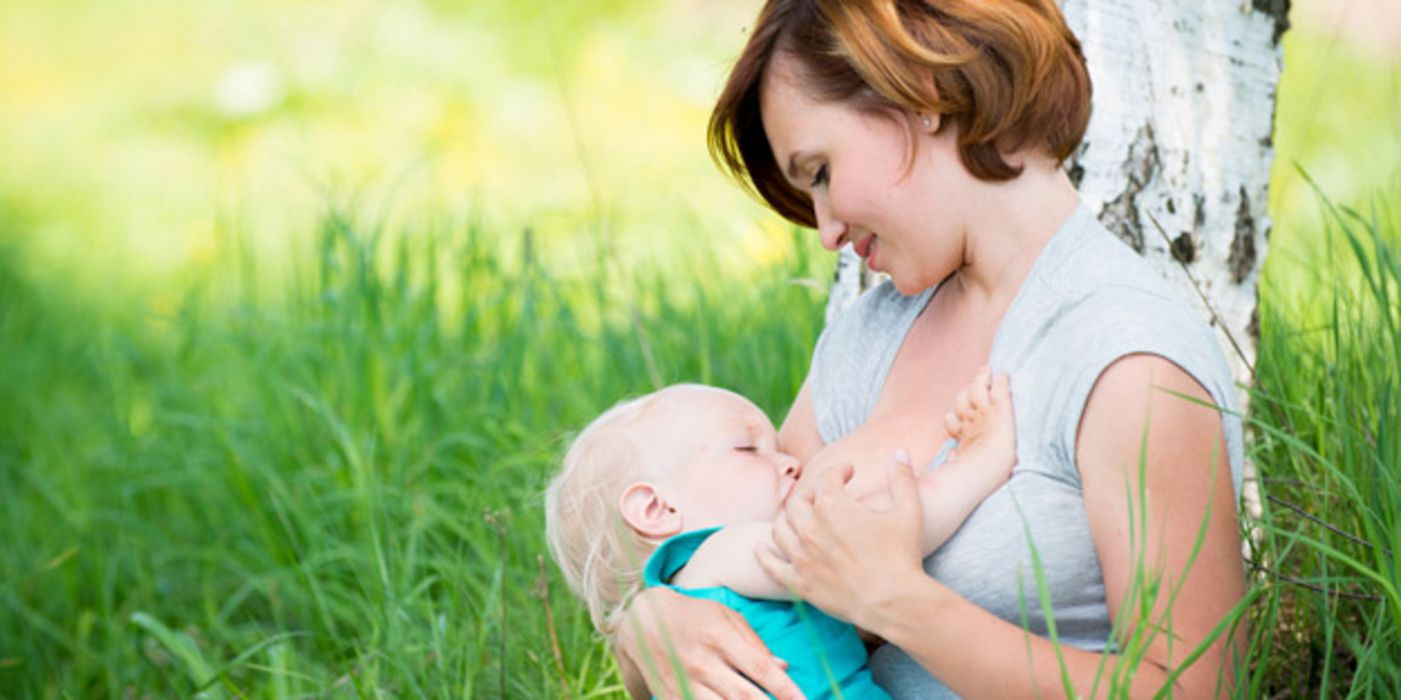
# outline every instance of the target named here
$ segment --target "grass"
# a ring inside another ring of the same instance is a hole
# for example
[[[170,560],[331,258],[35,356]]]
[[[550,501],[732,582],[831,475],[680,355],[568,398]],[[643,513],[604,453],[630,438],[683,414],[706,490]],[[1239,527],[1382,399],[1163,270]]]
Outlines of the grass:
[[[443,2],[398,13],[374,4],[327,39],[342,59],[329,74],[301,74],[303,55],[278,55],[318,13],[280,15],[261,2],[227,36],[270,35],[250,59],[217,40],[187,63],[181,41],[211,19],[176,3],[107,9],[20,1],[2,8],[0,149],[13,167],[0,174],[0,552],[0,697],[610,697],[622,692],[611,661],[550,564],[543,559],[539,493],[568,433],[619,398],[674,381],[705,381],[741,390],[778,418],[801,382],[820,323],[829,264],[810,237],[751,220],[755,210],[705,164],[696,135],[709,99],[660,98],[639,86],[714,87],[680,55],[728,56],[722,40],[677,38],[694,18],[652,11],[648,3],[606,2],[608,22],[559,14],[552,45],[528,4]],[[1395,553],[1401,548],[1401,281],[1394,120],[1358,121],[1355,114],[1394,114],[1397,75],[1296,28],[1287,35],[1271,208],[1276,224],[1264,280],[1251,435],[1268,496],[1252,573],[1251,645],[1242,697],[1394,696],[1401,685],[1401,582]],[[246,59],[283,70],[287,98],[257,117],[221,117],[208,103],[208,86]],[[504,64],[481,37],[488,18],[531,40]],[[391,195],[317,215],[341,181]],[[383,27],[402,29],[382,56],[359,50]],[[525,154],[498,152],[523,125],[536,137]],[[294,164],[330,164],[315,175],[267,165],[279,153]],[[150,208],[146,184],[159,176],[168,208]],[[552,100],[573,96],[579,138]],[[544,116],[538,122],[482,105],[523,105]],[[1312,192],[1300,163],[1341,203]],[[445,193],[477,192],[468,205],[444,204]],[[357,108],[363,89],[384,109]],[[110,65],[109,55],[137,56],[137,63]],[[68,42],[94,51],[48,53]],[[645,128],[617,112],[648,114]],[[438,204],[416,219],[403,211]],[[575,157],[600,169],[582,174]]]
[[[260,301],[266,281],[250,263],[198,281],[173,315],[143,316],[138,304],[94,304],[34,275],[17,245],[0,248],[0,395],[0,481],[7,503],[0,520],[0,694],[7,697],[162,696],[247,697],[344,696],[587,697],[620,693],[611,662],[543,554],[539,494],[568,432],[620,397],[682,379],[710,382],[744,391],[777,416],[801,380],[821,319],[823,260],[801,239],[785,262],[738,277],[713,268],[699,249],[684,277],[659,265],[630,269],[603,255],[589,274],[556,275],[535,259],[501,260],[491,233],[470,222],[395,238],[342,212],[324,217],[316,250],[271,301]],[[1265,296],[1255,399],[1255,454],[1269,498],[1253,581],[1251,671],[1246,695],[1382,695],[1401,685],[1401,583],[1394,554],[1401,544],[1399,264],[1395,223],[1381,206],[1372,214],[1329,208],[1326,295]]]
[[[261,286],[256,270],[236,269],[229,280],[206,279],[169,318],[96,311],[33,278],[15,246],[0,255],[0,338],[7,359],[0,374],[0,485],[7,497],[0,532],[8,544],[0,558],[0,695],[11,697],[111,695],[133,688],[158,695],[291,696],[331,691],[357,695],[586,696],[615,686],[611,667],[551,567],[544,566],[539,495],[566,433],[617,399],[685,378],[741,389],[771,411],[780,411],[801,377],[821,319],[822,292],[794,282],[822,265],[804,254],[742,281],[717,273],[685,278],[624,270],[605,257],[594,272],[570,282],[530,261],[507,265],[495,255],[490,234],[470,224],[393,241],[338,214],[322,225],[318,255],[297,273],[280,301],[216,308],[200,296],[216,284]]]
[[[1266,535],[1255,558],[1260,583],[1270,593],[1256,610],[1257,644],[1264,648],[1253,680],[1261,687],[1284,687],[1301,694],[1315,688],[1319,696],[1388,696],[1401,687],[1401,580],[1396,552],[1401,551],[1401,323],[1401,263],[1397,222],[1383,200],[1366,214],[1322,200],[1326,235],[1318,289],[1262,305],[1261,341],[1254,403],[1256,459],[1261,466],[1266,494]]]

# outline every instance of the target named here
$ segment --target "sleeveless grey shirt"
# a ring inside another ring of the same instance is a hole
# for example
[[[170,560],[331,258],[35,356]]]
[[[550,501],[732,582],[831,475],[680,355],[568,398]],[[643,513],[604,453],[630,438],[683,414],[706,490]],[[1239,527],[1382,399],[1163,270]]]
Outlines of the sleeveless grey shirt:
[[[1239,494],[1243,447],[1232,375],[1212,330],[1179,289],[1100,225],[1082,203],[1045,246],[999,325],[988,363],[994,372],[1012,375],[1018,463],[1010,480],[977,508],[955,535],[923,564],[929,574],[984,609],[1039,636],[1048,636],[1027,542],[1028,532],[1042,564],[1058,636],[1064,644],[1098,652],[1109,647],[1111,630],[1101,570],[1088,527],[1079,474],[1074,462],[1076,434],[1083,408],[1098,377],[1114,360],[1131,353],[1152,353],[1172,361],[1197,380],[1221,407],[1233,485]],[[815,348],[811,370],[813,402],[818,429],[825,444],[836,441],[862,424],[874,409],[895,356],[913,322],[938,289],[904,297],[888,281],[866,292],[824,331]],[[870,662],[877,681],[897,699],[953,697],[953,693],[900,650],[888,644],[875,652]],[[935,469],[949,452],[951,440],[929,466]],[[1024,654],[1022,647],[1002,651],[1007,655]]]

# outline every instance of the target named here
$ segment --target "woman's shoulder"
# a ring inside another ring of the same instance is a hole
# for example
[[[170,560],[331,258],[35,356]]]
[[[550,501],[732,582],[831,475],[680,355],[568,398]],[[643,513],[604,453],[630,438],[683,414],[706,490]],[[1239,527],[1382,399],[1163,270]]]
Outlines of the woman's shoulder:
[[[1199,310],[1188,294],[1163,271],[1104,228],[1083,205],[1073,217],[1066,235],[1054,239],[1026,282],[1019,302],[1026,317],[1017,322],[1035,326],[1042,331],[1054,329],[1080,337],[1103,338],[1107,335],[1157,334],[1161,332],[1209,331],[1205,312]]]
[[[1036,272],[1000,338],[1000,365],[1017,373],[1022,395],[1036,397],[1031,406],[1018,408],[1018,424],[1041,428],[1032,443],[1058,450],[1068,466],[1075,435],[1084,406],[1104,372],[1121,359],[1134,355],[1159,356],[1180,368],[1207,391],[1216,403],[1232,411],[1235,406],[1234,382],[1221,345],[1205,311],[1193,302],[1187,291],[1094,221],[1056,252],[1055,258]],[[1227,425],[1233,439],[1237,427]],[[1061,476],[1074,480],[1069,471]]]
[[[1040,296],[1026,305],[1028,309],[1008,326],[1010,344],[1021,348],[1027,359],[1054,369],[1063,382],[1078,382],[1087,389],[1109,365],[1130,354],[1157,354],[1184,368],[1208,389],[1219,389],[1222,383],[1230,383],[1230,373],[1207,311],[1198,307],[1183,289],[1106,231],[1102,239],[1087,244],[1079,256],[1040,279]]]

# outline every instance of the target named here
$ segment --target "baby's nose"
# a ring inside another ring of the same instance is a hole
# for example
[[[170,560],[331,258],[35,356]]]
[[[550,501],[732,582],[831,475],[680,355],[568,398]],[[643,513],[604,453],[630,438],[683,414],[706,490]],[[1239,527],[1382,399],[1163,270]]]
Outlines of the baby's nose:
[[[782,474],[786,477],[798,478],[801,474],[801,464],[796,458],[788,456],[783,456]]]

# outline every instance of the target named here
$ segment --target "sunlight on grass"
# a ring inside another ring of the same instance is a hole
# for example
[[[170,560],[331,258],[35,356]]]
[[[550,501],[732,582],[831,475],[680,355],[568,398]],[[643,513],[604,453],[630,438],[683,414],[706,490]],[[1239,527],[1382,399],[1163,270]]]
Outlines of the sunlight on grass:
[[[228,255],[231,235],[249,241],[264,264],[307,244],[307,232],[328,203],[352,198],[393,231],[423,228],[444,210],[467,210],[503,231],[532,228],[547,255],[579,256],[590,231],[607,233],[617,255],[664,253],[689,234],[688,222],[704,218],[708,235],[737,246],[732,264],[778,255],[759,222],[773,220],[714,170],[704,150],[704,121],[725,65],[738,46],[749,8],[703,3],[615,3],[585,12],[552,3],[480,3],[434,6],[364,2],[255,2],[232,5],[163,2],[51,3],[26,0],[0,5],[0,161],[0,192],[35,225],[27,244],[49,259],[118,260],[135,275],[166,279]]]
[[[1274,228],[1261,289],[1283,287],[1282,292],[1321,286],[1318,261],[1329,241],[1323,235],[1325,216],[1316,193],[1309,178],[1335,202],[1368,210],[1373,206],[1401,201],[1401,83],[1401,57],[1389,57],[1352,45],[1342,38],[1321,33],[1317,28],[1306,25],[1295,27],[1284,36],[1285,63],[1278,95],[1274,141],[1276,148],[1270,195]]]
[[[177,2],[173,0],[5,0],[0,6],[0,490],[0,696],[618,697],[622,690],[606,649],[543,556],[539,493],[570,431],[619,398],[682,379],[738,388],[779,418],[805,375],[832,264],[813,236],[767,214],[716,171],[704,150],[704,118],[754,6],[701,0],[563,3],[507,0]],[[1287,34],[1271,195],[1274,230],[1263,278],[1254,457],[1267,487],[1266,522],[1253,585],[1251,669],[1241,695],[1382,694],[1401,674],[1396,638],[1401,380],[1400,268],[1401,67],[1301,25]]]

